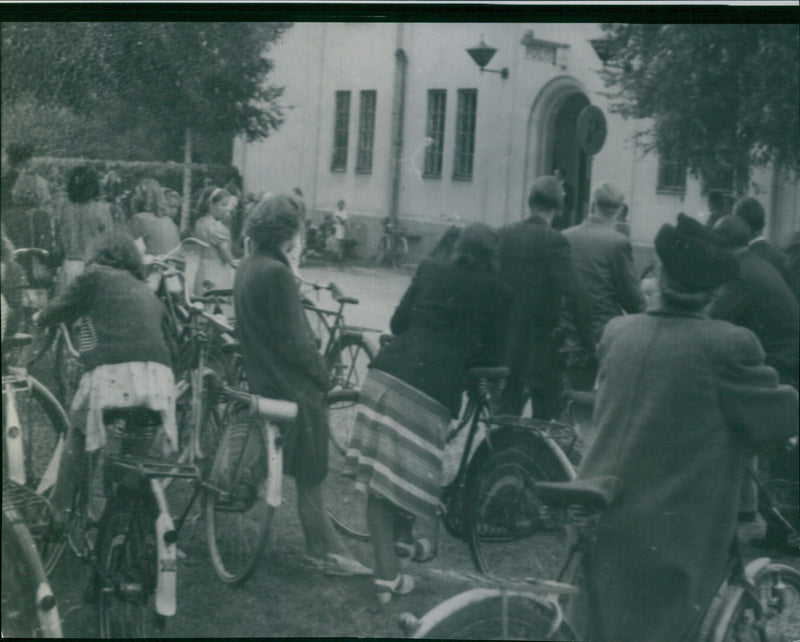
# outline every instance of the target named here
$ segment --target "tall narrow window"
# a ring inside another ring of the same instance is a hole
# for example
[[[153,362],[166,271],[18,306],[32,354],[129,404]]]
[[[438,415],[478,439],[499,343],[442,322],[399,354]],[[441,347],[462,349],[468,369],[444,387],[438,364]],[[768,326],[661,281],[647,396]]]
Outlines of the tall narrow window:
[[[360,112],[359,125],[358,148],[356,167],[356,172],[361,173],[371,173],[372,169],[375,122],[376,102],[376,91],[372,90],[368,90],[360,92]]]
[[[661,192],[684,193],[686,188],[686,166],[683,162],[673,159],[668,156],[659,156],[657,192]]]
[[[426,135],[430,142],[426,147],[423,176],[434,178],[440,178],[442,174],[446,105],[446,90],[434,89],[428,91],[427,121],[426,130]]]
[[[473,170],[477,101],[477,89],[458,89],[458,96],[454,169],[452,178],[464,180],[472,180]]]
[[[331,167],[331,171],[342,172],[346,171],[347,162],[349,127],[350,103],[350,91],[336,91],[335,96],[335,109],[334,140]]]

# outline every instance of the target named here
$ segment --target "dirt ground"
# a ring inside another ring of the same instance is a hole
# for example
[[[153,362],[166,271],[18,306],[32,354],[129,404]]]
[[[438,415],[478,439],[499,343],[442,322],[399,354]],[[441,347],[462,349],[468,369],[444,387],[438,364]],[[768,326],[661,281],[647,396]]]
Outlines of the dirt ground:
[[[440,555],[430,564],[410,567],[418,587],[410,594],[382,607],[375,598],[370,578],[330,578],[301,567],[303,540],[296,509],[293,481],[287,477],[284,486],[284,502],[279,511],[275,547],[265,555],[261,565],[245,585],[239,588],[222,583],[214,573],[205,545],[205,528],[201,519],[195,525],[188,524],[180,536],[179,547],[186,554],[178,563],[178,612],[163,631],[153,634],[166,637],[396,637],[402,635],[394,617],[406,610],[420,616],[444,600],[477,584],[437,574],[437,568],[473,572],[467,545],[440,529]],[[410,273],[368,268],[335,268],[314,267],[303,270],[306,278],[324,283],[334,280],[346,294],[361,298],[362,304],[347,309],[349,323],[385,330],[394,307],[410,281]],[[89,570],[67,551],[52,578],[66,637],[93,637],[97,635],[96,608],[82,599],[88,585]],[[759,520],[741,528],[745,556],[750,559],[761,555],[747,544],[752,537],[763,534],[763,523]],[[351,551],[366,564],[371,565],[371,551],[367,544],[347,541]],[[543,540],[532,544],[545,556],[551,544]]]

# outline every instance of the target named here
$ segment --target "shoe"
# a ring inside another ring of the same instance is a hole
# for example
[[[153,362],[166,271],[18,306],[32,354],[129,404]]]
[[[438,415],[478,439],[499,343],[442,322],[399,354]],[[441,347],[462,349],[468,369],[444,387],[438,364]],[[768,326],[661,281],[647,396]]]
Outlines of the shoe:
[[[420,538],[411,543],[400,541],[395,541],[395,553],[398,558],[398,561],[401,568],[407,567],[409,562],[422,563],[428,562],[436,557],[436,553],[431,542],[426,538]]]
[[[393,595],[405,595],[411,592],[414,587],[414,582],[413,577],[407,574],[399,574],[394,580],[383,580],[375,579],[374,581],[377,599],[382,604],[388,604],[391,600]]]
[[[343,555],[330,553],[325,556],[323,574],[337,576],[363,576],[372,575],[372,570],[368,568],[353,558]]]
[[[304,555],[300,562],[300,567],[305,569],[322,571],[325,567],[325,561],[321,558],[316,557],[308,555]]]

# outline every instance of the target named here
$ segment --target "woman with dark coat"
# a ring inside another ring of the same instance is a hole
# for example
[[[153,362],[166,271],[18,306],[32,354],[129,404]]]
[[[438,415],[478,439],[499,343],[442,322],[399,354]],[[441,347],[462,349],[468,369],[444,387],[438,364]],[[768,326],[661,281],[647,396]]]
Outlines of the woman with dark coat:
[[[472,224],[462,231],[450,262],[424,260],[390,320],[394,338],[374,359],[361,392],[360,404],[344,470],[367,494],[367,518],[376,559],[375,582],[378,599],[385,604],[393,594],[406,594],[414,587],[411,576],[400,573],[396,550],[421,562],[435,554],[428,539],[421,538],[415,542],[410,531],[413,517],[421,529],[435,529],[442,477],[444,440],[451,418],[457,417],[466,385],[466,372],[470,367],[502,364],[505,346],[506,325],[512,300],[511,290],[496,277],[498,241],[495,231],[483,224]]]
[[[286,256],[299,241],[299,209],[296,201],[288,196],[276,196],[260,203],[250,214],[245,225],[245,232],[253,251],[243,259],[236,273],[234,293],[237,328],[250,390],[258,395],[295,401],[299,405],[298,419],[286,434],[283,448],[284,470],[295,478],[297,486],[298,510],[305,537],[305,565],[336,575],[371,574],[370,570],[351,557],[333,528],[323,504],[322,483],[327,474],[329,430],[325,397],[329,385],[327,370],[302,307],[297,283]]]

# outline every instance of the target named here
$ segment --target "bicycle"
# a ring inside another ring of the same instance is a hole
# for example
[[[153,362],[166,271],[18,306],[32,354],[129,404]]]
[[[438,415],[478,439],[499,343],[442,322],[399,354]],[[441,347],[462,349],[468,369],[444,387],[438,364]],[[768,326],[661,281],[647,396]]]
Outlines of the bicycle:
[[[574,582],[586,556],[590,554],[592,533],[604,510],[612,503],[620,489],[620,479],[608,476],[593,479],[561,483],[538,483],[535,491],[549,506],[566,510],[568,522],[575,530],[576,536],[555,580],[532,578],[509,580],[492,577],[477,577],[444,570],[439,573],[464,580],[479,581],[485,586],[461,593],[443,602],[418,619],[410,613],[401,614],[398,622],[408,637],[431,638],[571,640],[578,638],[563,615],[562,604],[565,598],[581,592]],[[743,568],[733,559],[717,595],[696,628],[697,639],[707,642],[730,642],[734,640],[785,641],[796,639],[800,631],[800,570],[762,557]]]
[[[409,243],[413,243],[421,240],[421,235],[417,234],[411,234],[402,226],[393,222],[388,216],[382,220],[384,231],[378,243],[375,261],[377,267],[387,266],[397,268],[402,267],[404,261],[408,254],[409,248]]]
[[[468,542],[474,566],[481,571],[512,575],[530,567],[540,570],[549,561],[539,559],[536,547],[531,546],[534,538],[547,540],[547,547],[556,550],[564,534],[552,526],[547,512],[531,492],[535,482],[546,480],[565,481],[576,477],[571,461],[577,441],[571,425],[513,417],[492,417],[489,412],[490,400],[507,376],[508,369],[504,367],[487,367],[468,370],[467,404],[456,425],[447,433],[446,444],[451,442],[467,428],[466,439],[454,479],[443,489],[441,515],[445,528],[454,538]],[[329,510],[335,527],[344,535],[360,541],[369,541],[364,498],[355,488],[353,481],[340,475],[346,458],[343,452],[333,450],[330,456],[328,480]],[[348,444],[358,407],[358,391],[340,390],[329,393],[328,400],[330,430],[341,443]]]
[[[2,549],[3,558],[2,571],[2,624],[1,629],[3,637],[63,637],[59,613],[45,567],[25,518],[26,514],[39,513],[44,500],[25,487],[4,478],[3,483]]]
[[[308,293],[314,292],[318,296],[321,291],[327,291],[338,305],[338,310],[332,310],[321,307],[309,298],[308,294],[302,294],[301,299],[305,312],[317,340],[331,378],[331,389],[361,389],[368,367],[375,355],[375,350],[365,336],[365,332],[381,332],[377,329],[348,325],[344,317],[345,305],[359,305],[359,299],[353,297],[345,296],[335,283],[322,285],[298,277],[301,283],[308,287]],[[343,452],[347,444],[338,442],[334,439],[334,445]]]

